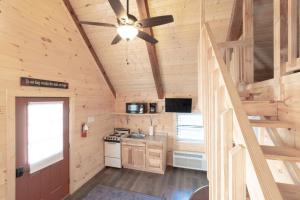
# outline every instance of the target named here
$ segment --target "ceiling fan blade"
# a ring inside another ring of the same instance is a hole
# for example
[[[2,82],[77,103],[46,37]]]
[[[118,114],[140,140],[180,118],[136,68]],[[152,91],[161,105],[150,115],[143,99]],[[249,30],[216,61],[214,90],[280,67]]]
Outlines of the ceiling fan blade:
[[[142,31],[139,31],[137,37],[138,37],[150,43],[155,44],[159,41],[157,40],[153,37],[147,33]]]
[[[137,21],[141,26],[143,28],[157,26],[169,23],[174,22],[174,19],[172,15],[164,15],[166,16],[161,16],[153,17],[145,19],[144,19]]]
[[[78,22],[81,24],[92,25],[98,26],[111,27],[116,27],[116,25],[107,23],[95,22],[82,21]]]
[[[108,0],[113,10],[117,17],[117,18],[121,19],[119,18],[123,18],[127,16],[126,11],[120,1],[121,0]]]
[[[120,42],[122,39],[118,34],[116,37],[115,35],[115,37],[111,43],[111,45],[114,45]]]

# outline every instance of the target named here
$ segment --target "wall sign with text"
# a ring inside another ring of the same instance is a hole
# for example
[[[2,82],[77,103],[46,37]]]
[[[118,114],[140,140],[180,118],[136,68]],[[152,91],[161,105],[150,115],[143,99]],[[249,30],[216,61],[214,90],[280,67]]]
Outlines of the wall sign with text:
[[[37,79],[24,77],[21,77],[21,86],[28,86],[39,87],[56,88],[63,89],[67,89],[69,88],[69,84],[65,82],[61,82],[48,80]]]

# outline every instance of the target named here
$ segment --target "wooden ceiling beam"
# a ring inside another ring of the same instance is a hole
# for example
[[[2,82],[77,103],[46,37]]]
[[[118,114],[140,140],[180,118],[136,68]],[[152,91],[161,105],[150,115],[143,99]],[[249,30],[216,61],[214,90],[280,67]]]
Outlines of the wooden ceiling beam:
[[[155,46],[156,45],[146,42],[148,53],[150,61],[155,84],[157,93],[159,99],[163,99],[164,97],[164,93],[161,76],[160,73],[160,69],[157,54]],[[149,7],[148,2],[147,0],[136,0],[140,17],[141,19],[145,19],[150,17]],[[143,30],[147,33],[154,37],[154,36],[152,28],[144,28]]]
[[[116,92],[103,66],[101,62],[88,37],[82,26],[79,22],[78,18],[69,0],[63,0],[63,1],[73,20],[78,30],[81,35],[91,54],[95,61],[105,80],[105,81],[109,87],[114,97],[116,98]]]

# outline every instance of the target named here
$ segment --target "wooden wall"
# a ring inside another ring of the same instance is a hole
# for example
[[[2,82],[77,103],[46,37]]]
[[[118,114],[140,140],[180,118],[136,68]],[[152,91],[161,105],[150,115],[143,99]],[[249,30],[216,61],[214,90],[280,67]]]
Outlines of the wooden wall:
[[[111,114],[114,108],[114,99],[103,79],[94,61],[89,53],[66,10],[61,0],[5,0],[0,2],[0,126],[0,199],[14,199],[15,189],[15,161],[14,102],[15,96],[59,96],[70,97],[71,104],[70,119],[70,152],[71,193],[78,188],[99,171],[103,168],[104,159],[103,154],[103,144],[102,137],[113,129],[113,122]],[[70,82],[70,90],[32,88],[19,86],[21,76]],[[91,123],[89,137],[82,139],[80,135],[81,123],[86,122],[88,117],[95,117],[95,122]]]
[[[172,152],[175,150],[205,152],[205,146],[203,145],[181,142],[176,141],[176,114],[172,113],[164,113],[164,100],[158,100],[154,92],[133,92],[129,93],[119,94],[118,93],[116,101],[116,106],[115,108],[116,112],[123,113],[125,112],[125,102],[158,102],[158,112],[163,112],[160,114],[152,117],[152,123],[155,128],[155,132],[160,133],[168,134],[168,164],[171,165],[172,163]],[[116,115],[114,125],[116,126],[114,127],[129,128],[133,131],[137,131],[141,127],[142,131],[148,133],[151,122],[151,118],[148,116],[130,116],[129,118],[126,116],[120,116]],[[199,112],[197,105],[197,97],[190,95],[183,96],[173,94],[174,95],[166,97],[189,97],[193,99],[193,112]]]

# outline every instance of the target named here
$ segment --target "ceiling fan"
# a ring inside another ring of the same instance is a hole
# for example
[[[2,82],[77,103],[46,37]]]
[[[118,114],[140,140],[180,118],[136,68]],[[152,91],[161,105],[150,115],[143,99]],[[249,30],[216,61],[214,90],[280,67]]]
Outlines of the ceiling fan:
[[[173,15],[168,15],[153,17],[145,19],[139,20],[134,16],[129,13],[129,0],[127,0],[127,10],[125,10],[123,6],[119,0],[108,0],[113,10],[116,15],[118,24],[117,25],[108,23],[95,22],[81,21],[78,23],[82,24],[100,26],[117,28],[117,37],[116,35],[111,44],[113,45],[119,43],[123,39],[128,41],[138,37],[150,43],[154,44],[158,42],[156,39],[147,33],[140,30],[142,28],[157,26],[173,22],[174,20]]]

